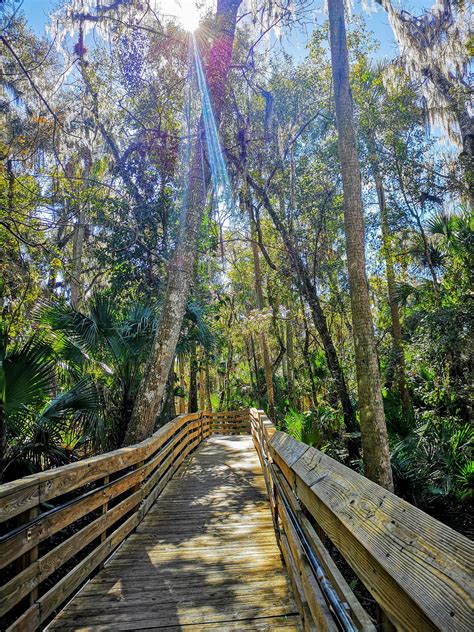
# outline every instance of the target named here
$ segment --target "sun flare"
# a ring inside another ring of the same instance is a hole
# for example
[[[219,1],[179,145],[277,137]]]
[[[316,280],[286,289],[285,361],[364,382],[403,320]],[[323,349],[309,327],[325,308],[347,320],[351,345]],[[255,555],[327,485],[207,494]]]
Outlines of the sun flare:
[[[199,26],[201,17],[201,13],[198,8],[195,0],[164,0],[162,3],[163,10],[176,20],[183,29],[191,33],[195,31]]]

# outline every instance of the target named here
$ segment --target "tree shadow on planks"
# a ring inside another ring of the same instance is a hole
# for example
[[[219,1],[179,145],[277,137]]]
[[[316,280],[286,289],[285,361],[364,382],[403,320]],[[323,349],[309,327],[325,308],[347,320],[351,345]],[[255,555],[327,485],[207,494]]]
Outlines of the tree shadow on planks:
[[[274,536],[270,510],[257,457],[247,436],[224,437],[216,436],[200,447],[171,481],[146,518],[97,577],[72,601],[61,618],[61,629],[82,628],[125,630],[155,628],[176,629],[193,624],[204,630],[206,623],[222,624],[221,630],[229,627],[231,622],[282,616],[296,611]]]

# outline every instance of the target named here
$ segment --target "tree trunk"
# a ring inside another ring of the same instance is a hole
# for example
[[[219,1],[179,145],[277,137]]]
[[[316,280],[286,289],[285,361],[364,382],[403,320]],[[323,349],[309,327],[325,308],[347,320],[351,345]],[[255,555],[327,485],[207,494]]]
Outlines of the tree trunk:
[[[287,371],[289,401],[290,407],[295,408],[295,395],[294,372],[294,351],[293,332],[292,313],[290,308],[286,322],[286,338],[287,360]]]
[[[81,205],[74,230],[73,242],[72,265],[72,272],[70,285],[71,295],[71,304],[74,309],[78,309],[79,303],[81,298],[82,290],[81,276],[82,272],[82,261],[85,230],[86,213],[83,205]]]
[[[305,362],[307,369],[311,387],[311,394],[312,410],[316,411],[318,406],[318,399],[316,387],[313,370],[309,353],[309,333],[307,329],[306,319],[305,321],[305,341],[304,346],[302,351]]]
[[[256,294],[258,310],[263,310],[265,305],[263,291],[262,275],[261,271],[257,238],[250,205],[252,201],[247,196],[247,202],[249,218],[251,243],[254,272],[254,282]],[[267,333],[263,330],[259,335],[262,352],[266,385],[268,406],[267,412],[270,419],[276,421],[273,381],[273,374],[268,342]],[[249,197],[249,190],[247,192]]]
[[[225,410],[228,402],[228,390],[230,373],[232,369],[233,361],[233,348],[232,339],[228,343],[228,355],[226,365],[225,374],[223,378],[222,388],[219,401],[219,410]]]
[[[388,489],[393,489],[393,484],[387,434],[381,390],[380,376],[370,306],[369,291],[365,266],[364,226],[360,170],[353,117],[353,110],[349,79],[349,63],[346,36],[343,0],[328,0],[330,31],[330,43],[338,135],[339,154],[343,181],[345,231],[353,327],[357,379],[364,466],[366,476]]]
[[[182,396],[179,397],[179,413],[184,414],[186,409],[185,400],[186,387],[185,372],[184,362],[182,356],[178,360],[179,379],[180,383],[180,388],[182,392]]]
[[[354,432],[358,430],[354,412],[342,369],[327,324],[316,290],[305,265],[296,248],[292,238],[274,208],[265,190],[254,181],[252,177],[248,175],[249,182],[261,199],[265,208],[269,214],[275,227],[280,234],[294,266],[300,288],[310,308],[313,321],[324,349],[327,363],[333,379],[337,395],[342,407],[345,427],[348,432]]]
[[[206,408],[205,385],[204,360],[204,354],[201,350],[198,375],[199,383],[199,410],[204,411]]]
[[[254,372],[255,376],[255,381],[258,397],[260,397],[261,388],[259,371],[258,370],[258,364],[256,352],[254,338],[250,333],[250,346],[253,363]]]
[[[380,213],[381,226],[383,245],[383,252],[386,268],[388,298],[391,316],[394,361],[395,365],[395,379],[405,412],[409,411],[411,407],[410,398],[406,383],[405,368],[405,361],[402,338],[399,308],[396,293],[396,278],[391,245],[391,231],[389,223],[383,181],[373,140],[369,139],[368,144],[371,155],[370,161],[374,177]]]
[[[189,392],[188,413],[198,412],[198,391],[197,384],[198,364],[197,359],[196,348],[193,343],[190,354],[189,371]]]
[[[189,193],[181,219],[177,247],[169,267],[168,282],[162,304],[162,308],[150,355],[139,390],[133,413],[124,443],[129,445],[147,438],[152,433],[156,417],[159,412],[167,377],[171,366],[179,336],[193,277],[198,236],[210,181],[209,171],[206,167],[203,174],[204,124],[201,120],[190,167],[188,183]],[[225,86],[230,68],[236,24],[237,12],[242,0],[218,0],[215,22],[215,36],[207,56],[206,71],[210,96],[213,103],[216,121],[219,121],[225,97]]]
[[[174,384],[175,380],[174,365],[173,361],[168,377],[164,393],[162,406],[157,425],[160,427],[167,423],[176,416],[176,411],[174,395]]]
[[[209,361],[207,354],[206,353],[205,364],[205,387],[206,407],[207,411],[212,412],[211,388],[210,380]]]

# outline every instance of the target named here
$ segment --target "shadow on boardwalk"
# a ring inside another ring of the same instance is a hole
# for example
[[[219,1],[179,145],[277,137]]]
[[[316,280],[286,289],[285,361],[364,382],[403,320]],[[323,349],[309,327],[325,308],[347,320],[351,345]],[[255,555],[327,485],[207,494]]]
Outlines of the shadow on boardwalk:
[[[298,630],[300,621],[277,547],[260,467],[250,436],[215,436],[203,443],[167,487],[143,522],[105,567],[72,601],[50,626],[50,630],[142,630],[147,629],[184,630]]]

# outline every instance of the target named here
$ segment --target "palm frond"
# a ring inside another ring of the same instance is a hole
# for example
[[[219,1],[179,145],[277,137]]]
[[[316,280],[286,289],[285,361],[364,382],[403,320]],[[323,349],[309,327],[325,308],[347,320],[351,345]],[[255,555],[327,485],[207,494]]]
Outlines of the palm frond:
[[[116,336],[115,305],[111,298],[97,293],[92,297],[88,304],[89,309],[87,314],[78,311],[64,301],[57,301],[43,306],[39,318],[40,322],[49,325],[54,332],[60,332],[66,335],[80,347],[83,351],[92,352],[103,345],[109,338]]]
[[[441,212],[432,215],[426,222],[426,227],[428,231],[431,235],[438,235],[443,236],[449,239],[452,235],[455,223],[454,217],[443,212]]]
[[[397,301],[400,305],[406,305],[410,297],[416,297],[419,291],[417,287],[408,283],[400,282],[396,284],[395,291],[395,297]]]
[[[205,320],[205,308],[201,305],[194,301],[189,301],[186,308],[185,317],[194,327],[191,327],[187,337],[196,342],[208,351],[211,351],[215,345],[216,339],[215,335],[211,328]]]
[[[55,370],[55,364],[51,347],[48,343],[37,337],[33,336],[23,345],[4,352],[0,368],[0,402],[6,413],[10,414],[17,409],[40,403],[47,396],[54,384]]]
[[[53,420],[61,420],[75,412],[90,411],[96,411],[99,407],[99,398],[95,384],[89,378],[84,377],[71,389],[58,395],[47,404],[39,414],[38,419],[38,423],[50,422]]]

